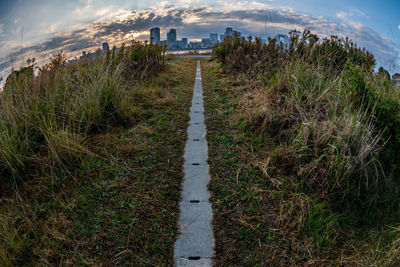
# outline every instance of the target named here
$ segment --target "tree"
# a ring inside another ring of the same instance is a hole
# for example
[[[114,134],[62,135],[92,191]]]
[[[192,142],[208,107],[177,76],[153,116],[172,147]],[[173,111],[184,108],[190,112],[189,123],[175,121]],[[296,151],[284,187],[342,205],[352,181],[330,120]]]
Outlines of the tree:
[[[50,62],[46,64],[43,68],[43,69],[52,70],[66,65],[67,61],[67,58],[65,54],[61,51],[50,58]]]
[[[28,58],[27,61],[28,66],[32,65],[30,64],[34,65],[35,63],[35,58],[34,57],[32,58]]]
[[[23,85],[25,81],[29,81],[33,79],[34,75],[34,67],[35,66],[31,65],[26,67],[22,67],[18,70],[12,70],[9,76],[7,77],[4,88],[5,91],[10,90],[13,88],[21,87]]]
[[[393,74],[392,78],[395,83],[396,84],[400,84],[400,73],[396,73],[394,74]]]
[[[391,78],[389,72],[381,66],[378,70],[378,75],[380,75],[386,79],[390,81]]]

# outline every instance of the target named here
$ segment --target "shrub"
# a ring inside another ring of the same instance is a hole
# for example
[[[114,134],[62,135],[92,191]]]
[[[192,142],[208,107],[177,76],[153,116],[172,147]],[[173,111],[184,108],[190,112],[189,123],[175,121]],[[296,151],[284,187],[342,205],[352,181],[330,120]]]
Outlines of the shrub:
[[[260,38],[256,38],[254,42],[251,37],[247,40],[243,37],[239,38],[237,34],[233,38],[228,37],[219,45],[214,48],[213,54],[221,63],[225,71],[231,71],[235,73],[245,73],[249,77],[253,77],[266,76],[270,78],[284,66],[293,61],[301,61],[306,62],[310,65],[321,67],[333,75],[340,73],[344,68],[347,60],[367,71],[372,72],[375,62],[374,56],[369,52],[364,49],[358,48],[356,44],[347,38],[343,39],[333,36],[320,40],[318,36],[306,29],[301,36],[299,31],[294,30],[289,33],[290,37],[290,43],[288,47],[284,47],[274,39],[269,38],[267,43],[262,43]]]
[[[384,152],[381,157],[387,168],[392,171],[392,175],[400,171],[400,164],[398,156],[400,153],[400,103],[394,95],[397,89],[390,82],[390,78],[383,68],[380,68],[375,76],[375,80],[367,81],[365,75],[358,66],[348,63],[342,74],[344,82],[344,90],[352,96],[353,100],[358,106],[362,106],[370,116],[374,118],[374,126],[379,130],[385,144]]]
[[[249,88],[243,92],[240,102],[247,120],[246,124],[256,133],[270,137],[275,147],[271,153],[272,162],[282,175],[288,176],[301,186],[303,192],[327,203],[339,213],[349,208],[355,216],[353,223],[383,223],[382,218],[393,221],[400,217],[398,193],[398,165],[400,126],[399,107],[400,103],[399,90],[390,79],[384,69],[374,73],[375,60],[373,55],[364,49],[360,49],[348,39],[340,39],[334,36],[322,40],[307,30],[301,35],[296,31],[290,31],[290,44],[286,47],[279,45],[272,39],[266,44],[262,44],[259,39],[226,38],[222,44],[214,48],[213,54],[221,63],[225,71],[232,73],[249,82]]]
[[[289,149],[283,151],[283,157],[279,161],[291,162],[288,172],[294,174],[304,181],[308,187],[309,192],[317,192],[323,198],[329,197],[333,203],[340,206],[343,201],[351,203],[362,194],[366,192],[374,194],[380,190],[381,183],[386,183],[379,164],[378,157],[381,147],[379,143],[380,135],[376,133],[373,122],[363,110],[349,105],[351,100],[341,94],[341,83],[339,79],[332,80],[322,71],[303,64],[288,66],[271,80],[267,87],[266,112],[249,119],[256,131],[267,132],[279,144],[286,145]],[[262,125],[258,124],[260,116],[264,116]]]
[[[159,73],[163,67],[162,54],[165,48],[157,45],[146,45],[135,42],[130,46],[121,48],[116,54],[114,50],[103,56],[98,55],[95,59],[83,60],[75,64],[66,64],[66,57],[61,52],[51,58],[49,63],[39,69],[38,77],[33,76],[33,66],[25,67],[13,72],[7,79],[5,89],[0,98],[0,182],[23,180],[28,168],[33,162],[37,155],[47,154],[57,164],[63,164],[70,163],[84,155],[94,156],[85,146],[85,141],[89,133],[105,129],[111,124],[125,125],[135,121],[126,109],[139,104],[134,102],[135,88],[140,82]],[[130,102],[129,106],[121,103],[121,97]]]

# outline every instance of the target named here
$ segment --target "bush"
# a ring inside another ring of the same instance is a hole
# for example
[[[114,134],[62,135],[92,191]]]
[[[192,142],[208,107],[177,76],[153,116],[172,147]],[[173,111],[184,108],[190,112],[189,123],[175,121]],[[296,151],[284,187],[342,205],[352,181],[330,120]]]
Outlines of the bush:
[[[367,82],[365,75],[358,66],[348,63],[342,74],[344,82],[344,90],[352,96],[353,100],[358,106],[362,106],[371,117],[374,117],[374,124],[382,136],[385,145],[384,152],[381,157],[386,169],[391,171],[392,176],[400,171],[400,164],[398,156],[400,153],[400,103],[394,95],[396,89],[390,81],[390,77],[380,68],[375,76],[378,78],[374,81]]]
[[[397,220],[400,216],[398,193],[399,152],[400,102],[399,91],[383,69],[374,74],[375,59],[373,55],[347,39],[343,40],[333,36],[322,40],[307,30],[301,35],[296,31],[290,31],[290,45],[285,47],[270,39],[267,44],[261,44],[260,39],[226,38],[222,44],[214,48],[213,54],[221,63],[225,71],[247,80],[250,85],[241,98],[241,105],[247,118],[246,124],[256,133],[270,137],[273,141],[275,147],[271,155],[272,162],[282,175],[288,176],[301,186],[303,192],[327,203],[338,212],[350,209],[355,216],[353,223],[372,223]]]
[[[237,35],[225,38],[222,44],[216,46],[213,51],[214,57],[218,59],[221,63],[225,71],[231,71],[235,73],[245,73],[249,77],[265,77],[270,78],[284,66],[291,62],[298,61],[306,62],[310,65],[316,66],[324,69],[334,75],[340,73],[344,68],[347,61],[359,66],[365,71],[372,72],[375,62],[374,56],[369,52],[364,49],[358,48],[356,44],[347,38],[343,39],[333,36],[320,40],[318,36],[305,29],[301,36],[299,31],[294,30],[289,33],[290,37],[290,45],[285,47],[274,39],[269,38],[267,43],[262,43],[260,38],[256,38],[254,42],[251,36],[247,40],[243,37],[239,38]]]
[[[27,169],[37,159],[36,155],[47,155],[55,164],[65,164],[73,162],[84,155],[94,155],[84,146],[88,134],[105,129],[111,124],[124,125],[134,122],[135,118],[130,115],[128,109],[141,103],[135,103],[135,86],[144,80],[157,74],[163,67],[162,54],[165,48],[154,45],[146,45],[134,42],[130,47],[123,47],[115,54],[115,49],[104,56],[99,55],[96,59],[83,60],[75,64],[66,64],[66,57],[60,53],[51,58],[49,63],[40,69],[37,78],[33,74],[34,65],[13,72],[7,79],[4,92],[0,96],[0,182],[23,180]],[[121,97],[130,102],[129,106],[122,103]]]

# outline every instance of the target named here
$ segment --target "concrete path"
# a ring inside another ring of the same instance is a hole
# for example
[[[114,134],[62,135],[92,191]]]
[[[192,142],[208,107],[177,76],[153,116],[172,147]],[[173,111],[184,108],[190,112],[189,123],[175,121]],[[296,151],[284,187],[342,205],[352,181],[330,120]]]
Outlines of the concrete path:
[[[174,260],[175,266],[212,266],[212,258],[214,254],[214,247],[215,241],[213,231],[211,224],[212,218],[212,207],[209,201],[210,194],[207,188],[210,179],[208,161],[208,146],[206,138],[206,128],[204,122],[203,94],[200,67],[200,61],[197,61],[197,70],[191,109],[190,112],[190,124],[188,128],[188,138],[186,144],[184,157],[185,161],[184,166],[184,175],[182,197],[180,204],[180,216],[178,224],[180,232],[180,235],[174,245]]]

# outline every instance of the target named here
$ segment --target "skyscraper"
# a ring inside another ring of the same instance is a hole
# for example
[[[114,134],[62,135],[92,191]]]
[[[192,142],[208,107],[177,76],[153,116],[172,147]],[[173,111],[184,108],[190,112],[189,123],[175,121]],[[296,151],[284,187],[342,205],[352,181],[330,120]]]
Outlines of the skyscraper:
[[[226,28],[225,34],[225,38],[226,36],[230,36],[233,37],[233,29],[231,28]]]
[[[212,44],[218,43],[218,34],[216,33],[210,33],[210,37]]]
[[[105,53],[109,51],[109,44],[107,42],[103,42],[102,45],[102,53]]]
[[[167,34],[167,38],[169,46],[169,48],[175,48],[176,46],[177,40],[177,36],[176,29],[170,29],[170,30]]]
[[[185,49],[186,48],[188,44],[188,39],[186,38],[182,38],[182,42]]]
[[[205,48],[212,48],[212,42],[210,38],[202,38],[202,47]]]
[[[233,32],[233,36],[235,36],[235,34],[239,37],[241,37],[242,33],[241,35],[241,32],[235,31]]]
[[[150,31],[150,42],[154,44],[160,44],[160,28],[156,27],[157,28],[152,28]]]

